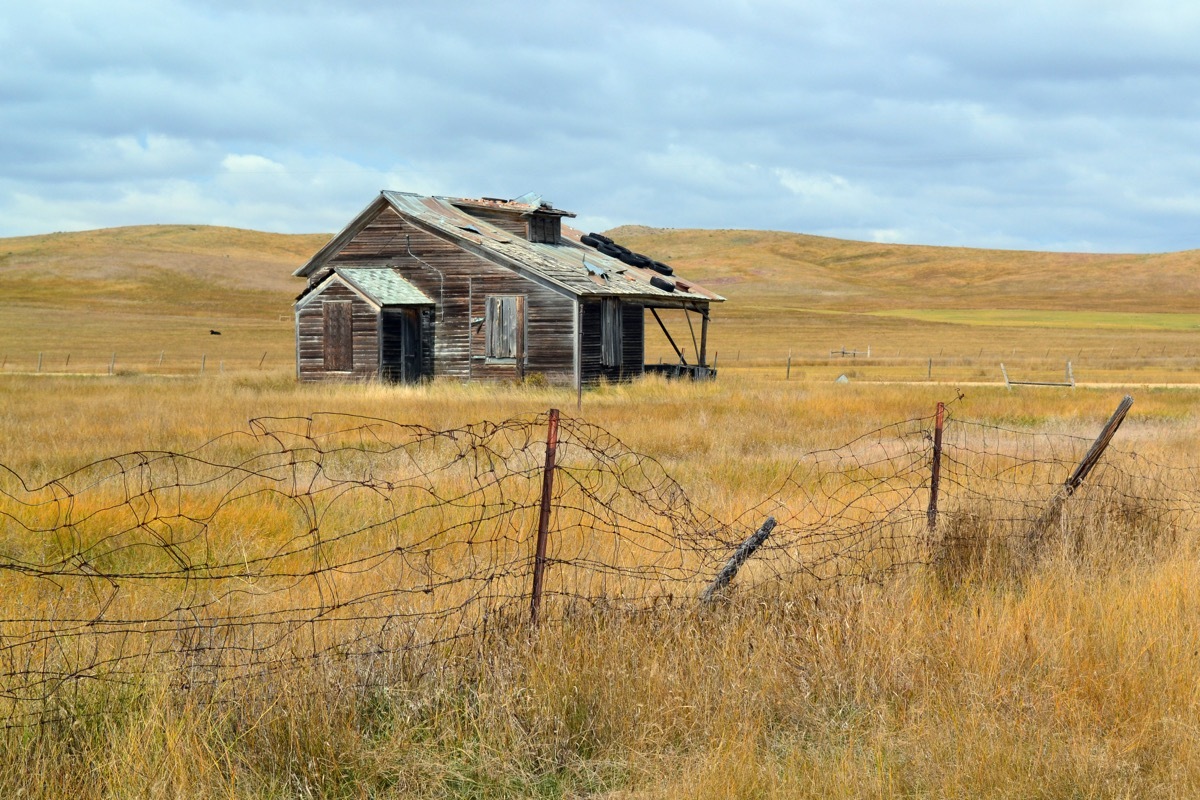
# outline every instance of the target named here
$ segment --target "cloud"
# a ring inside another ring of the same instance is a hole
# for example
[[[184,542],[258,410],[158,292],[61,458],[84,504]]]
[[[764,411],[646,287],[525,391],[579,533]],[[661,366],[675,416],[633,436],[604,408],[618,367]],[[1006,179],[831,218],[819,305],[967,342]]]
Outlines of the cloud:
[[[0,235],[122,224],[179,221],[289,231],[338,230],[383,187],[442,194],[514,196],[533,189],[581,215],[579,224],[599,228],[619,221],[678,227],[766,227],[864,239],[1013,247],[1163,250],[1197,246],[1195,135],[1200,131],[1200,8],[1158,0],[1134,4],[1095,0],[1053,3],[938,0],[795,2],[791,0],[558,2],[521,15],[498,3],[384,5],[359,0],[283,3],[266,0],[75,0],[69,3],[17,5],[0,20],[0,42],[9,66],[0,75]]]

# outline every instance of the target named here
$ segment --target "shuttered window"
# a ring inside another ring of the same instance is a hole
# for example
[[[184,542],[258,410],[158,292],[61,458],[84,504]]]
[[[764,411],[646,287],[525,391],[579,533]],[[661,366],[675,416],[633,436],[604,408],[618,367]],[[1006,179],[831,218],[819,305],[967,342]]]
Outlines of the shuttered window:
[[[622,309],[618,299],[609,298],[602,301],[601,327],[601,358],[602,366],[609,367],[619,367],[623,364]]]
[[[518,359],[523,357],[524,343],[524,318],[525,298],[521,296],[490,296],[486,298],[485,321],[487,357],[493,359]]]
[[[326,301],[322,304],[324,333],[324,367],[326,371],[353,371],[352,301]]]
[[[561,233],[561,219],[557,216],[535,214],[528,219],[528,240],[537,243],[557,244]]]

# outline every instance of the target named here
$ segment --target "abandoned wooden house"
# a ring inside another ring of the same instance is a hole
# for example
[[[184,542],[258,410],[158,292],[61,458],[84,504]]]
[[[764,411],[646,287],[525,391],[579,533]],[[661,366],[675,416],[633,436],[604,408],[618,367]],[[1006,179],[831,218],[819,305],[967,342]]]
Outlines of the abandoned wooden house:
[[[707,360],[709,305],[724,298],[674,275],[671,267],[631,252],[599,234],[583,235],[561,223],[573,215],[531,196],[515,200],[443,198],[385,191],[294,274],[309,281],[295,303],[298,378],[304,380],[376,378],[406,382],[444,376],[468,380],[521,380],[536,373],[552,382],[585,385],[604,379],[623,381],[654,370],[697,379],[716,375]],[[670,364],[646,365],[644,356],[647,330],[665,337],[676,357]],[[683,309],[692,346],[691,360],[680,346],[684,335],[671,335],[659,310]]]

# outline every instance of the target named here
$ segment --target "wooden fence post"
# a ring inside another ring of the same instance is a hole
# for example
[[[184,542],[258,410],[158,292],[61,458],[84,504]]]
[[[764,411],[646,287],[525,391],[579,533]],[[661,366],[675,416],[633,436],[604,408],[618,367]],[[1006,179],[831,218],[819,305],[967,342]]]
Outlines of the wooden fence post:
[[[717,593],[730,583],[746,560],[764,543],[776,525],[776,520],[772,517],[768,517],[761,527],[741,544],[702,594],[700,599],[702,603],[711,603]]]
[[[942,450],[942,439],[944,423],[945,407],[944,402],[938,402],[937,408],[933,447],[929,504],[927,514],[927,522],[929,531],[934,531],[937,523],[938,507],[938,499],[940,476],[940,465]]]
[[[551,510],[555,461],[558,438],[559,410],[551,408],[548,415],[547,441],[540,514],[537,534],[530,611],[531,624],[536,628],[538,624],[543,588],[548,532]]]
[[[1133,404],[1133,397],[1126,395],[1108,421],[1087,453],[1070,476],[1051,500],[1047,507],[1025,534],[1031,560],[1036,560],[1040,546],[1044,539],[1046,531],[1059,520],[1065,503],[1084,481],[1100,459]]]

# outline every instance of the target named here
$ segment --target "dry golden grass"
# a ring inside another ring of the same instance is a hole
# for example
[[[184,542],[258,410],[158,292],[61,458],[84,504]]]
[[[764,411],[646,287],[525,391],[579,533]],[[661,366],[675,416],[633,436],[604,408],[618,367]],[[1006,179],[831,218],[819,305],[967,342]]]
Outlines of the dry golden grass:
[[[479,659],[415,685],[398,676],[388,693],[357,691],[333,670],[259,687],[237,706],[205,705],[166,692],[152,676],[125,696],[103,697],[102,716],[4,738],[0,786],[32,796],[238,796],[548,797],[1041,796],[1189,796],[1200,784],[1197,693],[1196,556],[1194,539],[1133,549],[1120,545],[1128,530],[1097,530],[1086,552],[1057,554],[1025,581],[978,569],[951,583],[935,572],[909,574],[884,585],[796,595],[747,588],[717,612],[677,611],[639,619],[580,618],[531,640],[521,631],[483,646]],[[528,387],[295,386],[290,380],[25,377],[6,377],[5,428],[27,432],[24,442],[6,439],[0,461],[45,480],[100,455],[142,447],[187,448],[252,416],[325,410],[367,414],[441,427],[571,404],[569,392]],[[584,416],[662,460],[702,505],[721,515],[755,502],[800,452],[842,442],[880,423],[928,413],[945,387],[767,381],[736,370],[714,384],[693,386],[654,381],[597,390],[584,397]],[[1113,408],[1116,391],[978,389],[956,405],[957,413],[1030,430],[1090,434]],[[1198,412],[1192,390],[1139,392],[1136,410],[1118,439],[1163,459],[1193,464]],[[42,413],[50,401],[59,411],[52,420]]]
[[[965,553],[939,570],[914,570],[884,583],[823,590],[745,584],[716,609],[685,608],[640,617],[582,616],[533,636],[519,627],[479,644],[469,658],[417,682],[401,668],[385,690],[362,691],[335,667],[269,679],[215,704],[167,691],[161,677],[84,699],[68,722],[0,734],[0,793],[28,797],[589,797],[622,798],[829,797],[1191,797],[1200,789],[1200,604],[1196,530],[1169,537],[1130,517],[1096,517],[1079,547],[1058,547],[1034,572],[1014,578],[1000,553]],[[762,499],[804,452],[837,445],[880,425],[927,414],[964,388],[954,414],[1022,430],[1092,436],[1126,391],[1137,401],[1115,444],[1160,462],[1196,467],[1200,410],[1195,387],[1143,388],[1146,383],[1194,384],[1200,331],[1171,326],[1151,313],[1188,314],[1197,294],[1193,254],[1147,257],[1057,256],[875,246],[777,234],[626,231],[617,240],[667,259],[731,297],[714,315],[722,376],[703,386],[652,380],[586,392],[581,415],[659,459],[701,507],[724,519]],[[287,274],[323,241],[216,231],[151,228],[0,242],[0,278],[13,301],[0,308],[2,344],[25,360],[0,378],[0,461],[37,484],[105,456],[140,449],[188,450],[255,417],[342,411],[443,428],[559,407],[574,414],[573,394],[535,386],[299,386],[291,379],[291,322],[278,322],[296,288]],[[33,375],[29,352],[89,348],[103,373],[113,348],[142,348],[116,376]],[[988,309],[999,294],[1045,315],[1013,325],[980,325],[877,316],[872,312]],[[1006,390],[998,385],[998,361],[1051,379],[1072,356],[1078,376],[1113,386]],[[162,348],[228,362],[225,373],[160,375],[154,361]],[[1149,314],[1133,332],[1077,325],[1066,311]],[[288,525],[289,514],[246,506],[237,510],[249,531]],[[220,265],[226,251],[254,276],[250,293]],[[869,344],[873,359],[829,360],[828,348]],[[953,290],[924,298],[931,273]],[[783,380],[787,349],[794,351],[792,380]],[[924,382],[927,356],[935,358],[934,381]],[[21,583],[0,571],[0,588]],[[76,284],[95,269],[98,285]]]

